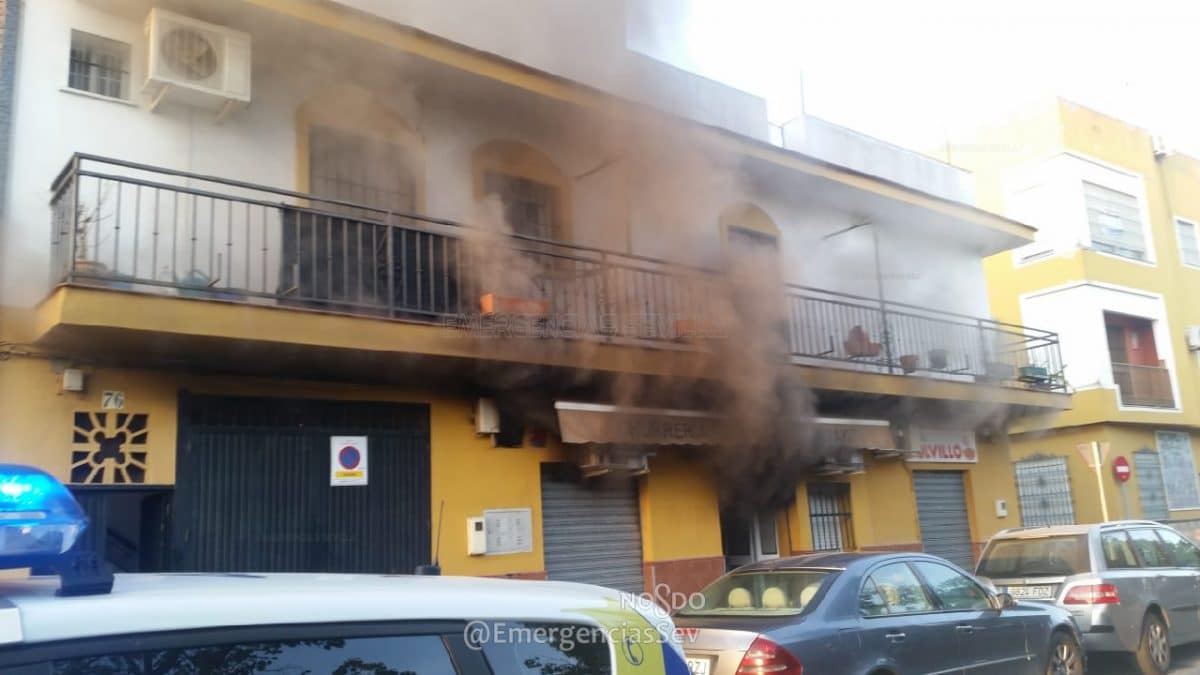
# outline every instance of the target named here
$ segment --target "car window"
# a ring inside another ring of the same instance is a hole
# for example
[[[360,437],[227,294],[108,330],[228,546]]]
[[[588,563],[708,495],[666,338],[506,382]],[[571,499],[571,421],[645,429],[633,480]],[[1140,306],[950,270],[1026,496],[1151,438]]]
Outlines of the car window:
[[[482,650],[490,665],[494,675],[543,675],[547,674],[594,675],[609,675],[612,671],[609,648],[602,629],[576,624],[542,624],[507,622],[493,622],[490,639],[481,642]]]
[[[873,583],[878,593],[882,597],[887,614],[897,614],[930,611],[934,607],[912,570],[904,563],[892,563],[879,568],[870,575],[868,582]]]
[[[1107,569],[1129,569],[1139,567],[1139,563],[1130,544],[1127,534],[1123,531],[1114,531],[1101,534],[1101,541]]]
[[[914,566],[927,583],[942,608],[956,610],[983,610],[992,607],[987,592],[973,580],[965,575],[941,564],[926,562],[915,562]]]
[[[778,615],[797,614],[803,611],[816,599],[823,584],[836,573],[827,570],[796,569],[792,570],[754,570],[727,574],[703,589],[698,596],[677,612],[681,615],[693,616],[716,615]]]
[[[1145,567],[1166,567],[1171,565],[1164,546],[1152,529],[1135,529],[1128,532],[1134,549]]]
[[[1027,538],[999,539],[993,541],[985,551],[977,569],[977,575],[991,578],[1004,578],[1042,576],[1068,576],[1089,571],[1090,563],[1085,535],[1068,535]]]
[[[888,613],[887,606],[881,594],[872,579],[868,578],[865,582],[860,593],[860,611],[863,616],[876,616],[883,615]]]
[[[53,673],[103,673],[107,675],[191,675],[195,673],[231,674],[254,673],[373,673],[454,674],[456,670],[441,635],[410,635],[379,637],[310,639],[164,648],[61,659],[8,669],[4,672],[22,675]]]
[[[1200,551],[1191,541],[1174,531],[1165,529],[1157,529],[1157,533],[1164,545],[1169,559],[1174,566],[1193,568],[1200,568]]]

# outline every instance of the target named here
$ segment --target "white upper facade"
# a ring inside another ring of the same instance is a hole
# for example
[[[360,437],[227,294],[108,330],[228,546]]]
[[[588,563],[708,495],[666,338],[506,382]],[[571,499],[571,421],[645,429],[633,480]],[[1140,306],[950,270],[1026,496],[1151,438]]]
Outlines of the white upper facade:
[[[0,305],[32,306],[47,295],[51,273],[51,184],[74,153],[86,153],[290,190],[306,189],[306,133],[322,124],[353,132],[377,125],[412,150],[419,212],[439,218],[470,222],[479,211],[472,166],[472,154],[490,141],[513,141],[538,151],[564,176],[570,190],[566,208],[571,243],[713,267],[725,248],[720,214],[748,204],[761,208],[777,228],[785,282],[875,298],[882,280],[887,300],[982,316],[989,315],[981,258],[1021,241],[923,208],[826,182],[764,161],[694,143],[681,119],[672,128],[616,122],[590,111],[412,56],[240,2],[174,3],[173,11],[249,35],[252,100],[218,120],[215,110],[170,96],[155,108],[156,88],[146,87],[148,54],[145,23],[150,4],[141,0],[57,0],[26,4],[21,27],[7,203],[0,264]],[[625,54],[614,61],[651,77],[643,93],[652,98],[677,86],[704,96],[669,96],[678,114],[755,138],[760,99],[668,67],[624,48],[625,19],[600,11],[597,3],[536,1],[523,6],[538,20],[524,23],[487,3],[469,18],[431,0],[397,3],[359,1],[348,5],[584,83],[625,82],[619,66],[604,68],[598,53]],[[128,84],[125,97],[103,97],[68,86],[73,30],[129,45]],[[829,235],[866,220],[877,228],[881,265],[877,276],[871,227],[826,239]],[[258,239],[232,232],[233,246],[257,245]],[[581,37],[565,28],[582,21],[596,29]],[[539,41],[522,39],[530,34],[561,38]],[[269,291],[284,280],[260,280]]]

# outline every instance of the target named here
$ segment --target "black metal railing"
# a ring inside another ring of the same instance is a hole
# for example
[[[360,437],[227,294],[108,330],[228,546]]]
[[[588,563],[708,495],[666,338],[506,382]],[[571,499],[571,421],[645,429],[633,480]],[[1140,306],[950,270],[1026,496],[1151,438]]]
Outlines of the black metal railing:
[[[723,276],[716,271],[647,257],[487,230],[450,221],[220,178],[78,153],[58,176],[52,187],[52,283],[85,283],[126,290],[172,293],[183,296],[298,307],[458,326],[536,335],[645,341],[686,346],[725,329],[714,321],[714,302],[723,296]],[[988,320],[806,287],[790,286],[785,289],[790,349],[793,358],[888,372],[965,378],[1051,389],[1063,389],[1056,334]]]
[[[961,314],[807,287],[789,286],[791,351],[796,358],[856,364],[860,369],[909,374],[917,373],[948,379],[970,379],[976,381],[1023,384],[1030,387],[1051,390],[1065,389],[1058,337],[1056,333]]]
[[[1174,407],[1174,398],[1170,372],[1166,367],[1139,365],[1113,362],[1112,367],[1114,380],[1118,387],[1122,404],[1129,406],[1170,408]]]

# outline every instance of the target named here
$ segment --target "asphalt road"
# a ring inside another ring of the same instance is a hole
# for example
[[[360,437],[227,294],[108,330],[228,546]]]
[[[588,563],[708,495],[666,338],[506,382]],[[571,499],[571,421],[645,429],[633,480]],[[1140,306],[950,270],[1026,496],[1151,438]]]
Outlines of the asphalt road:
[[[1169,675],[1200,675],[1200,644],[1193,644],[1188,646],[1178,647],[1173,650],[1173,666]],[[1088,675],[1132,675],[1133,671],[1127,660],[1109,657],[1094,656],[1089,659]]]

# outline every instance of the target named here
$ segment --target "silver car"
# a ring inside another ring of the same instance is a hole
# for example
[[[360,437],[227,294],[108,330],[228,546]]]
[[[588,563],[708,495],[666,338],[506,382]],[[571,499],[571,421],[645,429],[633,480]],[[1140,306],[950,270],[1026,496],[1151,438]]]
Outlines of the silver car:
[[[977,576],[1018,600],[1054,603],[1070,611],[1081,632],[1088,652],[1124,652],[1129,654],[1139,674],[1160,675],[1170,670],[1171,646],[1200,640],[1200,551],[1192,541],[1171,528],[1152,521],[1119,521],[1100,524],[1020,528],[1002,531],[989,541],[976,568]]]

